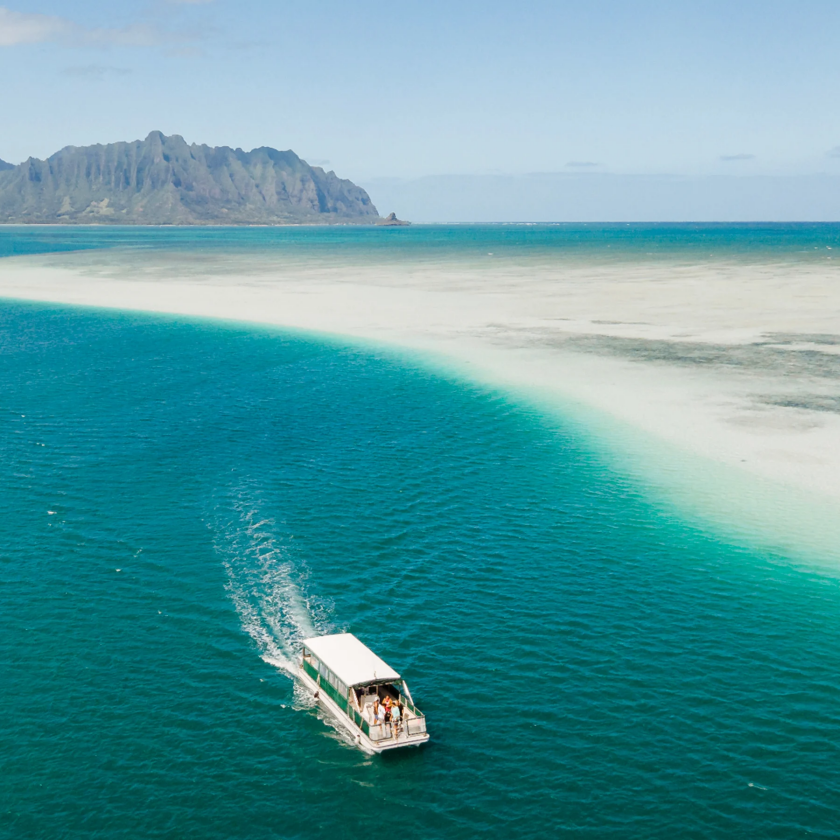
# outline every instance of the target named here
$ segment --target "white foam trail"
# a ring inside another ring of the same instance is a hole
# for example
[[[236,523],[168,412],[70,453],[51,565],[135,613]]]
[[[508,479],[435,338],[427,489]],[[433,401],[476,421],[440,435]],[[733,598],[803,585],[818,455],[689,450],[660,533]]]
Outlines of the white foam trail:
[[[222,557],[228,577],[227,589],[236,608],[243,628],[255,642],[264,661],[293,675],[296,669],[295,660],[303,639],[325,631],[318,628],[303,589],[305,572],[279,537],[275,520],[262,516],[261,507],[246,491],[233,499],[233,517],[220,516],[216,528],[216,547]]]

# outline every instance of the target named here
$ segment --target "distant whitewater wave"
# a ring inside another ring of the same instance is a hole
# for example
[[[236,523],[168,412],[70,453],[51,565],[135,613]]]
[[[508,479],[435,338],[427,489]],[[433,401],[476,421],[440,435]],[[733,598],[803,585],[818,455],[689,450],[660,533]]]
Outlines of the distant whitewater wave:
[[[314,605],[305,590],[306,569],[286,543],[291,535],[284,535],[274,518],[264,516],[264,505],[246,490],[231,494],[227,504],[220,506],[213,528],[216,536],[215,546],[223,561],[228,577],[227,589],[239,615],[242,626],[255,642],[263,660],[294,675],[296,657],[303,639],[329,631],[323,608]]]

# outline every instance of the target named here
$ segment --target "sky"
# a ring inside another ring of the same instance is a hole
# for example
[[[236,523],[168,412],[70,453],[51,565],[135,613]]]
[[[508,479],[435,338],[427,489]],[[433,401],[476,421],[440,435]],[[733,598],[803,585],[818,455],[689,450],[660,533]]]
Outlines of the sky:
[[[834,0],[708,0],[468,1],[450,0],[350,3],[321,0],[293,3],[282,0],[0,0],[0,73],[0,158],[16,164],[29,156],[45,157],[64,146],[143,138],[153,129],[212,145],[289,147],[308,160],[361,183],[383,184],[446,175],[531,177],[533,173],[668,176],[699,178],[840,175],[840,112],[835,101],[840,80],[840,4]]]

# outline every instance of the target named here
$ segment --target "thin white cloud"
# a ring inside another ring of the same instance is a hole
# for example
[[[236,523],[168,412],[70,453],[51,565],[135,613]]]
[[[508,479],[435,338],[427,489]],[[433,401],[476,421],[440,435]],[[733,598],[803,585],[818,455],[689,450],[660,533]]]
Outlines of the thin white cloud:
[[[194,36],[172,33],[147,24],[134,24],[119,28],[86,28],[64,17],[19,12],[0,6],[0,47],[4,47],[51,42],[77,47],[131,46],[148,47],[167,45],[194,39]]]
[[[0,46],[13,46],[23,44],[31,44],[57,40],[63,37],[74,25],[68,20],[54,16],[16,12],[0,6]]]

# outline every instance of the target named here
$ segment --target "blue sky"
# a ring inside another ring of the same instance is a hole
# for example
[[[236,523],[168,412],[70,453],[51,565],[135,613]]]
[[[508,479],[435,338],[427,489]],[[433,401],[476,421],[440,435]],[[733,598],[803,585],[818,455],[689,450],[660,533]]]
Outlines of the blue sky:
[[[187,140],[252,148],[264,144],[289,149],[355,180],[460,173],[590,172],[683,175],[840,173],[840,111],[835,104],[840,80],[840,3],[774,0],[593,2],[443,2],[439,0],[342,3],[325,0],[206,0],[202,2],[71,0],[0,0],[0,85],[0,158],[16,163],[30,155],[43,157],[63,146],[143,137],[152,129],[182,134]]]

